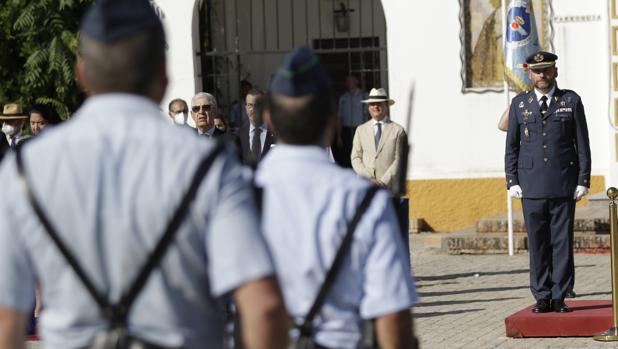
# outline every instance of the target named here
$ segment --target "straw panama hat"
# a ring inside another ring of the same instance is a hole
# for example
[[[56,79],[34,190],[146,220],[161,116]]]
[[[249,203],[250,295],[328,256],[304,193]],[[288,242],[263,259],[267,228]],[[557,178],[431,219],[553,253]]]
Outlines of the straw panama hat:
[[[5,105],[4,105],[2,114],[0,114],[0,120],[9,120],[22,119],[26,119],[29,117],[23,111],[21,105],[16,103],[9,103]]]
[[[389,106],[394,104],[396,102],[395,101],[389,98],[387,93],[385,89],[381,88],[375,89],[377,88],[373,88],[370,92],[367,99],[360,101],[363,103],[385,102],[388,102]]]

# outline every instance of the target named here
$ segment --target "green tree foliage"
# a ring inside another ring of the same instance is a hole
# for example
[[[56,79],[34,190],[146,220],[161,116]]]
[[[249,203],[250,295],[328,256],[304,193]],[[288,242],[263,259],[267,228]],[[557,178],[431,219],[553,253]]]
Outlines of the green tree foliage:
[[[49,103],[55,106],[59,113],[65,117],[69,115],[77,109],[83,100],[83,95],[76,85],[73,69],[78,45],[77,34],[81,17],[93,0],[0,0],[0,103],[17,102],[26,106],[35,103]]]

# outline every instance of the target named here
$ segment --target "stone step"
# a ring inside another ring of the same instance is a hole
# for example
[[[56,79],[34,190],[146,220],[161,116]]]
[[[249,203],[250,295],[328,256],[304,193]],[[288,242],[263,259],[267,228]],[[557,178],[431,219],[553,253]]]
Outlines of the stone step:
[[[602,192],[602,193],[593,194],[588,197],[588,207],[601,208],[608,209],[608,206],[610,202],[609,198],[608,198],[606,193]]]
[[[576,218],[574,225],[574,230],[576,231],[592,233],[609,233],[609,218],[579,219]],[[505,219],[496,220],[488,219],[477,222],[476,231],[483,234],[496,232],[503,233],[508,233],[508,221]],[[513,221],[513,231],[516,233],[527,233],[523,219],[518,219]]]
[[[592,233],[609,233],[609,228],[608,207],[598,206],[588,206],[576,209],[574,228],[575,231]],[[506,233],[508,230],[508,221],[506,215],[502,215],[479,220],[476,224],[476,232],[481,233],[493,233],[491,232]],[[513,231],[517,233],[526,233],[526,229],[524,224],[523,213],[520,211],[513,214]]]
[[[506,233],[500,232],[481,233],[471,232],[465,232],[461,233],[431,233],[423,234],[423,246],[425,250],[431,252],[446,253],[455,255],[466,254],[504,254],[508,253],[508,238]],[[577,231],[574,237],[574,250],[578,252],[604,252],[610,250],[610,235]],[[515,253],[523,253],[527,251],[527,235],[523,233],[516,233],[514,236],[514,249]]]

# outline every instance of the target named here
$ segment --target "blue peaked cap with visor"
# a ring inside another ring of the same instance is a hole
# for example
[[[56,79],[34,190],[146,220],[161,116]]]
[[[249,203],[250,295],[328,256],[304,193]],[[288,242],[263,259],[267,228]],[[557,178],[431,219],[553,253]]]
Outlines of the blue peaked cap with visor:
[[[331,80],[326,70],[312,50],[306,47],[300,47],[294,49],[291,53],[287,55],[271,81],[270,87],[270,91],[275,94],[291,97],[299,97],[314,94],[320,91],[331,88]]]
[[[83,17],[80,29],[80,32],[99,42],[106,43],[113,43],[133,36],[146,31],[159,30],[163,30],[162,23],[151,5],[149,0],[97,0],[89,9]]]

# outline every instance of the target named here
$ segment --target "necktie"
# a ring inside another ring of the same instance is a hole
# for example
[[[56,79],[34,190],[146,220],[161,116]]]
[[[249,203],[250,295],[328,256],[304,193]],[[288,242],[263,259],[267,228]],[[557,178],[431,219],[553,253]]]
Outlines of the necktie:
[[[375,147],[376,151],[377,151],[380,141],[382,133],[382,125],[379,121],[376,125],[377,127],[377,131],[375,135]]]
[[[547,100],[547,96],[542,96],[541,99],[541,103],[540,108],[541,116],[544,116],[548,109]]]
[[[253,129],[253,137],[251,145],[252,154],[257,161],[260,158],[262,145],[261,144],[261,135],[262,129],[258,127],[257,127]]]
[[[11,136],[13,137],[10,137],[10,142],[9,144],[10,148],[14,148],[16,144],[16,141],[15,136]]]

